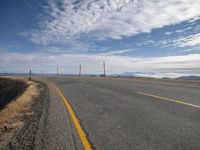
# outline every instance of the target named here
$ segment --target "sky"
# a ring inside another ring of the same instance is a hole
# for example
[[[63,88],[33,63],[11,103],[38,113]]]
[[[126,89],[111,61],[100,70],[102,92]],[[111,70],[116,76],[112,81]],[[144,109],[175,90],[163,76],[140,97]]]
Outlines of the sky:
[[[14,0],[10,1],[6,0],[0,0],[0,72],[27,73],[30,69],[35,73],[55,73],[58,67],[61,74],[78,74],[80,63],[82,66],[82,74],[99,74],[103,73],[103,62],[105,61],[107,74],[119,74],[127,72],[133,72],[136,74],[141,74],[154,77],[176,77],[184,75],[200,75],[200,0],[102,0]]]

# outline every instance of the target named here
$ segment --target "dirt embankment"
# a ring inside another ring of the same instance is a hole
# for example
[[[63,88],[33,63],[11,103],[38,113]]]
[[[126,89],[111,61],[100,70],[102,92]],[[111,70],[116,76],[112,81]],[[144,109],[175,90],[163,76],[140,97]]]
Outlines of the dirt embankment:
[[[1,77],[0,80],[0,110],[4,108],[10,101],[15,99],[22,94],[27,87],[27,84],[22,80],[18,80],[20,79],[16,80],[16,79],[12,77],[13,78],[9,77],[5,78]]]
[[[37,131],[42,113],[43,102],[46,96],[46,90],[47,92],[46,86],[42,84],[37,82],[29,81],[28,79],[15,77],[7,77],[5,78],[0,78],[0,99],[1,103],[0,112],[0,149],[33,149],[36,135],[37,135]]]

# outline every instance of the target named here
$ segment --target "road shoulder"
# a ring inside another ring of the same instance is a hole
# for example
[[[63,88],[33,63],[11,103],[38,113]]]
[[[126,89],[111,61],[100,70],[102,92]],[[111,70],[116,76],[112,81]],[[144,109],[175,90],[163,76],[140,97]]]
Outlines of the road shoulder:
[[[47,82],[42,81],[47,85],[48,89],[49,97],[49,101],[45,103],[46,107],[43,107],[43,112],[40,123],[40,127],[38,132],[37,139],[35,143],[35,148],[33,149],[48,150],[52,150],[69,149],[67,150],[83,149],[80,139],[78,135],[66,108],[58,92]]]

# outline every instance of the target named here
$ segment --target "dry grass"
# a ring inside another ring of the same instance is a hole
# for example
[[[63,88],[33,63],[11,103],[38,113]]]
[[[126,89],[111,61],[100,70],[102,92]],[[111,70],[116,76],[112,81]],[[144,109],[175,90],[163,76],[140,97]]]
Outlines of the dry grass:
[[[9,130],[16,128],[22,127],[23,125],[23,124],[20,120],[23,114],[22,112],[30,113],[25,115],[31,115],[31,112],[29,111],[25,111],[28,110],[30,108],[33,97],[37,97],[39,93],[38,89],[37,88],[37,83],[30,81],[27,80],[27,79],[15,77],[11,77],[12,79],[17,80],[21,80],[27,84],[28,86],[24,92],[23,91],[22,95],[15,100],[6,105],[6,107],[0,111],[0,138],[2,134],[3,136],[2,132],[6,132],[4,131]]]

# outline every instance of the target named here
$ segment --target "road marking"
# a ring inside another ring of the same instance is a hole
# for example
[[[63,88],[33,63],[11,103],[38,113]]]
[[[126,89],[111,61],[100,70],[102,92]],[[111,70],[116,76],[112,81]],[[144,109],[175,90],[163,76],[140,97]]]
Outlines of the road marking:
[[[197,108],[200,108],[200,106],[198,105],[193,104],[189,103],[174,99],[168,98],[163,97],[150,94],[148,93],[138,92],[136,93],[140,94],[152,97],[164,100],[169,101],[176,103],[177,103],[189,106]]]
[[[88,139],[87,138],[79,122],[79,121],[76,116],[71,106],[68,101],[65,97],[63,93],[56,85],[49,81],[48,81],[57,91],[60,95],[65,105],[68,110],[71,117],[75,126],[81,140],[85,150],[92,150],[91,146]]]

